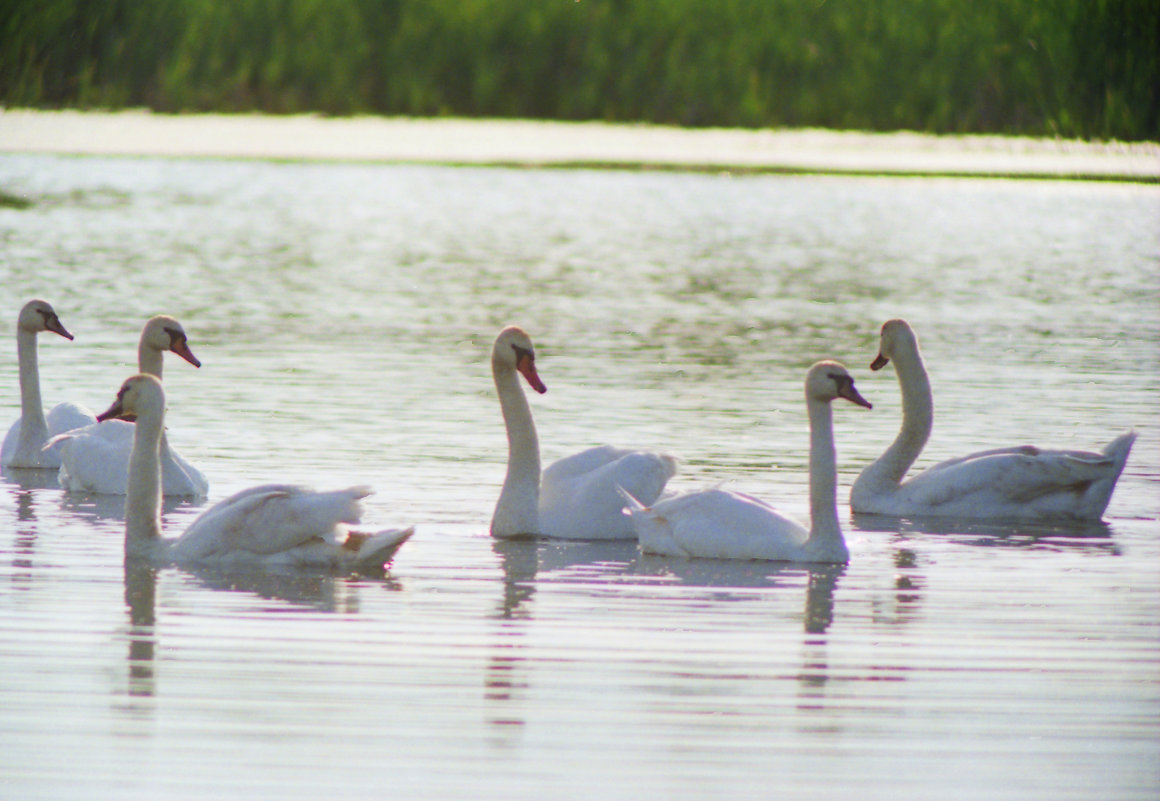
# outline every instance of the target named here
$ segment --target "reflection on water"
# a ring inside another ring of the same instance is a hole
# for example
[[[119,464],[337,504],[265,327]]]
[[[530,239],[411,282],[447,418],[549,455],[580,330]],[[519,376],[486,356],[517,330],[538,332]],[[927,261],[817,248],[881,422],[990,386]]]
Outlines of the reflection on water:
[[[1024,548],[1076,548],[1104,551],[1112,556],[1121,553],[1112,536],[1112,527],[1104,521],[1031,522],[1021,521],[967,520],[943,517],[896,517],[852,512],[851,517],[855,526],[862,531],[896,533],[903,542],[909,534],[936,535],[946,536],[961,544],[991,547]]]
[[[777,791],[805,797],[932,798],[952,785],[970,798],[1154,798],[1160,789],[1160,702],[1156,697],[1160,486],[1159,191],[1154,187],[1051,183],[452,169],[361,165],[0,157],[0,184],[41,201],[26,211],[0,210],[0,315],[38,294],[67,316],[76,341],[40,352],[43,399],[101,406],[129,372],[142,320],[160,311],[177,315],[197,344],[204,368],[166,375],[170,441],[209,474],[215,500],[262,481],[297,481],[324,488],[371,483],[366,520],[418,527],[383,578],[159,570],[123,561],[123,499],[62,493],[54,471],[4,471],[0,492],[0,764],[6,796],[55,798],[308,798],[337,794],[457,798],[755,798]],[[487,357],[496,330],[517,321],[537,338],[537,367],[551,391],[532,400],[545,461],[603,442],[668,449],[683,460],[674,491],[719,485],[760,496],[801,519],[808,515],[807,434],[801,383],[806,366],[824,356],[846,362],[875,411],[835,418],[840,491],[895,438],[900,411],[896,380],[867,370],[882,320],[901,315],[921,331],[939,415],[928,459],[1027,441],[1086,448],[1129,427],[1141,433],[1103,524],[1089,526],[842,516],[853,559],[842,567],[643,557],[631,543],[493,541],[485,534],[507,454]],[[14,350],[0,345],[0,413],[18,415]],[[167,498],[165,529],[181,532],[205,506]]]
[[[128,560],[124,568],[124,596],[129,615],[128,644],[128,692],[130,696],[153,697],[155,689],[155,667],[154,663],[156,640],[155,626],[156,620],[156,570],[150,565],[139,560]]]

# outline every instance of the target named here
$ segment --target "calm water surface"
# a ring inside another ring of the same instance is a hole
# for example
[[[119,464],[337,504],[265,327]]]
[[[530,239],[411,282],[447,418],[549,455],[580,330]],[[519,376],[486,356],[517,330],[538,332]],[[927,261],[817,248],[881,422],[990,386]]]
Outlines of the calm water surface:
[[[52,475],[12,471],[0,482],[0,798],[821,798],[1156,799],[1160,781],[1160,188],[1086,183],[821,178],[0,156],[0,187],[33,198],[30,210],[0,210],[0,409],[5,427],[20,411],[12,318],[30,296],[50,299],[77,340],[40,337],[43,399],[104,407],[132,368],[142,321],[164,311],[181,319],[203,368],[167,361],[170,441],[210,476],[212,501],[266,480],[375,485],[368,520],[419,527],[385,578],[124,572],[119,499],[62,495]],[[640,557],[632,544],[492,542],[486,532],[507,452],[486,354],[496,331],[513,321],[532,332],[548,394],[532,399],[546,461],[599,442],[666,448],[684,460],[675,489],[721,484],[758,494],[803,517],[808,509],[803,370],[820,357],[845,361],[875,408],[836,410],[841,493],[852,562],[838,569]],[[869,372],[882,321],[904,315],[921,335],[936,395],[936,429],[920,464],[1007,443],[1096,448],[1130,427],[1141,434],[1103,524],[1085,527],[981,526],[968,523],[849,519],[845,493],[859,470],[892,440],[900,419],[893,371]],[[170,503],[164,521],[175,535],[201,507]]]

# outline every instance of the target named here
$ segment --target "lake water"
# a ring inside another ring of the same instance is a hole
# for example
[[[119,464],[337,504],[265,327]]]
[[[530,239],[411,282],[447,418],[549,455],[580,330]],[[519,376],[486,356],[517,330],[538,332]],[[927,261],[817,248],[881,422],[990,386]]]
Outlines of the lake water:
[[[137,334],[148,315],[170,312],[183,322],[202,369],[168,358],[169,440],[210,477],[212,502],[253,484],[289,479],[329,487],[370,482],[369,522],[418,526],[385,578],[197,574],[174,569],[124,572],[120,500],[62,495],[52,475],[9,472],[0,484],[0,798],[571,798],[1156,799],[1160,777],[1160,187],[1109,183],[771,176],[0,155],[0,187],[35,201],[27,210],[0,209],[0,414],[4,427],[20,413],[12,320],[28,297],[48,298],[77,338],[39,337],[43,398],[104,408],[134,366]],[[804,369],[820,357],[843,360],[875,409],[836,408],[841,514],[852,554],[849,566],[829,568],[640,557],[633,544],[492,542],[486,530],[504,471],[505,439],[488,367],[490,340],[508,322],[531,332],[548,394],[531,399],[546,461],[601,442],[666,449],[684,460],[675,490],[723,483],[807,515]],[[936,427],[920,465],[987,447],[1022,443],[1095,449],[1131,427],[1140,435],[1102,525],[1051,527],[851,519],[845,502],[852,478],[894,438],[901,410],[893,371],[869,372],[882,321],[906,316],[921,336],[935,391]],[[202,507],[168,504],[164,524],[177,534]]]

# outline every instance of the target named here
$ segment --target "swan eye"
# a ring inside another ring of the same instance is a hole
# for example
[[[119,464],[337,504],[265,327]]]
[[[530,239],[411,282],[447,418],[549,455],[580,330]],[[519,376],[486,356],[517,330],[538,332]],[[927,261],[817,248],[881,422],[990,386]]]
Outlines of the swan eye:
[[[853,386],[854,380],[850,375],[837,373],[829,373],[828,377],[834,381],[840,394],[848,388]]]
[[[530,359],[534,361],[534,354],[532,351],[513,344],[512,347],[516,355],[517,362],[524,358]]]
[[[164,329],[169,336],[171,341],[171,347],[177,346],[184,342],[186,338],[183,332],[172,328],[167,328]]]

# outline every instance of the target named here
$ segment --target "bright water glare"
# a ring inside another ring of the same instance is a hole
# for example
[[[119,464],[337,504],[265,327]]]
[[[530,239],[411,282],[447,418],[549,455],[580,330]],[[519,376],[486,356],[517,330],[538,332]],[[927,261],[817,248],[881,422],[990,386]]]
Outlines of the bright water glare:
[[[76,338],[39,337],[44,403],[74,400],[103,410],[134,366],[137,334],[149,315],[169,312],[183,322],[202,369],[168,359],[169,440],[210,477],[210,503],[258,482],[299,481],[322,487],[373,484],[367,521],[418,528],[385,577],[222,575],[123,568],[121,500],[62,494],[53,475],[8,471],[0,484],[0,795],[9,798],[563,798],[1156,799],[1160,783],[1160,188],[1125,184],[484,169],[376,165],[2,156],[0,188],[32,199],[30,209],[0,209],[0,409],[5,427],[20,414],[13,321],[27,298],[50,300]],[[492,542],[486,529],[504,472],[506,444],[487,359],[491,338],[508,322],[530,331],[548,393],[531,399],[546,461],[601,442],[664,449],[683,459],[674,490],[720,485],[754,493],[803,518],[808,512],[803,372],[821,357],[844,361],[875,409],[835,408],[841,515],[852,554],[849,566],[828,568],[641,557],[633,544]],[[894,372],[869,372],[883,320],[905,316],[921,337],[935,393],[936,427],[919,466],[984,448],[1026,443],[1093,450],[1133,427],[1140,436],[1102,524],[1080,527],[851,519],[846,501],[851,480],[892,441],[901,416]],[[204,507],[170,502],[163,521],[174,536]]]

